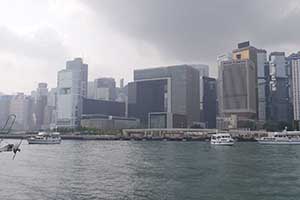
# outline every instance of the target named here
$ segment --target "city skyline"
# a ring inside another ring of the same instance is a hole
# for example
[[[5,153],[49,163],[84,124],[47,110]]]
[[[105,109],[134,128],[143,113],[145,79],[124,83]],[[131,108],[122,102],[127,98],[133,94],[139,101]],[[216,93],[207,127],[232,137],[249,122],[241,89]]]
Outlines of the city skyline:
[[[50,88],[56,87],[56,81],[57,71],[63,67],[66,61],[76,57],[82,57],[85,62],[89,64],[90,73],[89,81],[99,77],[113,77],[117,79],[124,78],[126,82],[133,80],[132,73],[134,69],[183,64],[201,63],[209,65],[213,77],[217,76],[217,66],[216,57],[234,47],[236,43],[247,40],[251,40],[254,46],[265,49],[269,52],[276,51],[283,51],[288,55],[299,50],[297,32],[297,26],[292,26],[298,17],[299,3],[295,1],[257,1],[245,2],[240,6],[233,0],[222,3],[215,1],[191,1],[183,3],[182,1],[163,2],[159,1],[138,1],[128,4],[117,1],[87,1],[81,0],[57,1],[32,1],[3,1],[0,9],[1,13],[0,28],[1,44],[0,64],[2,72],[0,76],[0,92],[10,94],[22,91],[29,93],[40,82],[47,82]],[[232,20],[236,25],[232,30]],[[234,17],[239,13],[244,13],[238,17]],[[205,12],[210,9],[214,12]],[[274,10],[278,15],[273,15]],[[264,9],[267,5],[268,9]]]

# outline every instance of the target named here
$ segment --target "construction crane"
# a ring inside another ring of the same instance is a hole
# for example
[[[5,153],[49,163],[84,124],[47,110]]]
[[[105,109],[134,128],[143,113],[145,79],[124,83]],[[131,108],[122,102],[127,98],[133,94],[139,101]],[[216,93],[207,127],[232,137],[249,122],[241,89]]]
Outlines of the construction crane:
[[[9,134],[11,131],[16,119],[16,115],[15,114],[11,114],[9,115],[8,116],[8,117],[4,125],[0,130],[0,134]]]

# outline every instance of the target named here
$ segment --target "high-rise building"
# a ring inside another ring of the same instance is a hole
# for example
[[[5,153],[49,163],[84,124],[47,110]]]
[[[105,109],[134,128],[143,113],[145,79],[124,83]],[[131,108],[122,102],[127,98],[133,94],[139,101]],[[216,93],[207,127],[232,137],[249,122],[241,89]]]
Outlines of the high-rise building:
[[[249,41],[247,42],[239,43],[238,46],[238,48],[232,51],[232,59],[235,60],[250,60],[254,63],[255,69],[256,72],[257,68],[257,49],[255,47],[251,46]]]
[[[284,52],[271,52],[269,56],[270,74],[272,77],[276,77],[287,78],[287,64],[285,54]]]
[[[222,104],[223,104],[222,113],[226,115],[236,114],[246,118],[252,119],[256,119],[256,91],[255,86],[256,80],[255,71],[255,67],[254,63],[250,60],[233,60],[231,61],[222,62],[221,67],[222,73],[220,78],[221,82]]]
[[[34,106],[34,113],[35,123],[35,127],[37,130],[41,129],[43,124],[44,124],[44,117],[45,109],[47,105],[47,98],[48,92],[47,83],[40,83],[39,82],[38,87],[35,93]]]
[[[15,124],[13,128],[16,130],[28,131],[33,129],[33,102],[34,102],[32,98],[27,96],[23,93],[18,93],[17,95],[13,96],[10,103],[9,112],[10,114],[14,114],[16,115],[16,119]]]
[[[271,91],[270,92],[270,104],[269,115],[268,119],[272,121],[283,122],[291,122],[291,117],[289,99],[288,80],[287,78],[280,77],[276,77],[276,88],[273,87]]]
[[[115,101],[116,97],[116,84],[115,79],[111,78],[106,78],[102,77],[104,78],[99,78],[94,80],[94,91],[95,99],[111,101]]]
[[[212,78],[209,78],[209,67],[208,65],[200,64],[193,64],[189,66],[191,66],[198,70],[199,74],[199,95],[200,99],[199,103],[200,107],[200,122],[204,124],[203,127],[210,128],[214,128],[216,127],[216,123],[217,101],[216,90],[217,88],[216,79]]]
[[[47,99],[47,104],[45,108],[44,115],[44,120],[42,128],[45,129],[51,129],[55,128],[56,124],[56,113],[57,95],[57,88],[53,88],[48,92]]]
[[[257,118],[257,52],[257,48],[250,46],[250,42],[247,42],[238,44],[238,49],[233,50],[232,56],[232,60],[226,61],[221,62],[219,74],[220,102],[221,106],[220,107],[221,117],[229,117],[234,115],[237,116],[238,123],[238,127],[245,127],[249,126],[249,122],[252,124]]]
[[[262,122],[263,124],[267,119],[267,107],[268,103],[269,85],[269,67],[267,59],[267,54],[266,50],[261,49],[257,49],[257,84],[258,92],[257,90],[258,100],[258,120]]]
[[[217,58],[218,70],[217,87],[217,104],[218,108],[217,111],[217,115],[221,117],[222,115],[222,111],[223,105],[221,99],[222,101],[221,83],[221,72],[222,74],[221,67],[221,63],[225,61],[229,61],[232,60],[232,53],[228,53],[220,55]]]
[[[95,93],[94,82],[92,81],[88,81],[88,90],[87,97],[90,99],[95,99]]]
[[[102,77],[102,78],[95,79],[93,82],[89,82],[88,85],[88,98],[93,99],[99,100],[114,101],[116,100],[116,84],[115,79],[111,78]]]
[[[200,121],[205,123],[205,127],[208,128],[216,128],[216,124],[217,106],[217,86],[216,79],[204,76],[203,79],[203,107],[200,118]]]
[[[269,84],[269,102],[268,119],[272,121],[276,121],[291,122],[291,115],[289,90],[290,86],[289,82],[288,69],[287,61],[284,52],[272,52],[269,56],[269,75],[270,79]]]
[[[292,54],[286,59],[288,59],[288,63],[291,69],[292,79],[292,84],[293,110],[293,117],[296,122],[297,122],[299,128],[300,126],[300,52]]]
[[[124,88],[124,78],[121,78],[120,81],[120,85],[119,86],[121,89]]]
[[[195,123],[199,123],[200,119],[199,118],[199,72],[194,67],[187,65],[179,65],[175,66],[163,67],[135,70],[134,73],[134,82],[128,84],[128,116],[138,118],[141,120],[141,126],[152,128],[179,128],[190,127]]]
[[[62,70],[58,72],[57,90],[57,107],[56,114],[57,112],[56,123],[57,127],[75,128],[80,126],[80,119],[82,111],[82,99],[87,97],[88,73],[88,65],[83,63],[83,60],[80,58],[76,58],[73,60],[67,61],[66,65],[66,69]]]

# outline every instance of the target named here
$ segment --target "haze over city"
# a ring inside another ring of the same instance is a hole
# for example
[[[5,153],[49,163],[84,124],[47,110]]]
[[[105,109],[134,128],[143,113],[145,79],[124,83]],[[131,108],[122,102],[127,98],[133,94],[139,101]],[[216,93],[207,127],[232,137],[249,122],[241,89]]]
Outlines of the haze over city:
[[[227,200],[251,200],[255,199],[274,200],[299,199],[300,193],[300,73],[300,0],[120,0],[1,0],[0,8],[0,200],[65,199],[89,199],[188,200],[192,199]]]
[[[0,76],[0,92],[9,94],[19,92],[29,92],[35,89],[38,82],[48,82],[50,87],[56,87],[57,72],[64,67],[65,61],[77,57],[83,57],[84,61],[89,64],[89,80],[102,76],[109,76],[117,79],[124,78],[126,82],[131,81],[133,69],[178,64],[202,63],[210,65],[210,75],[217,77],[216,56],[234,48],[238,42],[250,40],[254,46],[271,51],[283,51],[288,53],[299,51],[299,42],[297,21],[299,18],[300,2],[296,0],[279,1],[269,0],[261,1],[257,0],[240,2],[236,0],[218,1],[181,1],[177,0],[169,1],[148,1],[144,0],[124,1],[70,0],[62,1],[12,0],[10,1],[1,1],[0,14],[0,67],[2,72]]]

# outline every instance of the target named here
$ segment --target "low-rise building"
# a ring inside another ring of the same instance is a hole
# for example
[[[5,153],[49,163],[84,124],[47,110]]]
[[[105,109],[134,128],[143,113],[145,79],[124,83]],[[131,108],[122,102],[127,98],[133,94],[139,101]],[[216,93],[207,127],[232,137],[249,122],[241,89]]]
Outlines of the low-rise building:
[[[135,118],[129,118],[116,116],[112,116],[97,114],[99,115],[82,115],[81,122],[81,126],[87,128],[94,128],[104,130],[115,130],[137,128],[139,127],[139,120]]]

